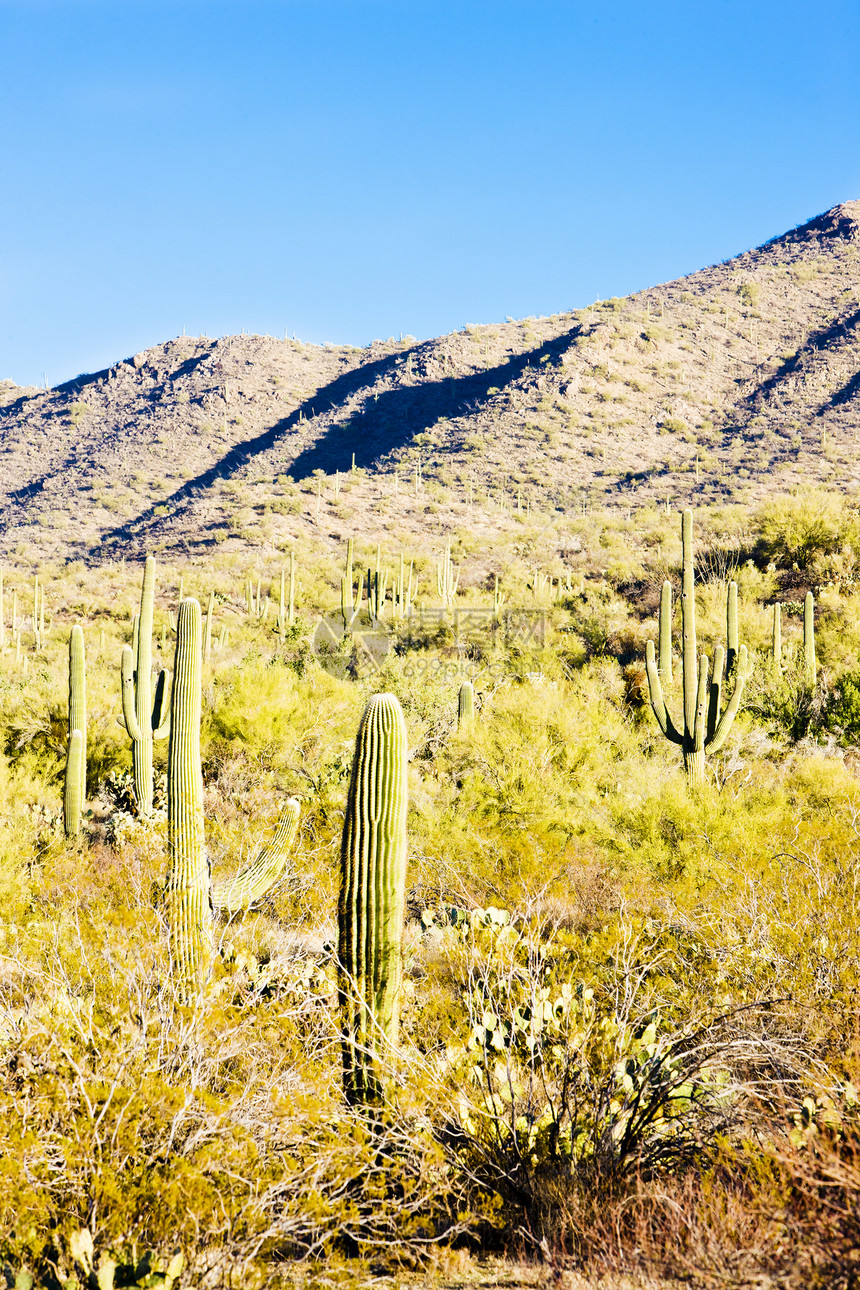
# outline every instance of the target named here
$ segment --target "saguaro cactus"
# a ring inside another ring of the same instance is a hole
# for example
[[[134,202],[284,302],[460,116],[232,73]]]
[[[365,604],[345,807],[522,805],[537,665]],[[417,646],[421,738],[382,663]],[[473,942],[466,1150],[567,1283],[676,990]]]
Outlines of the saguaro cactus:
[[[747,653],[745,645],[739,648],[732,692],[725,709],[721,714],[722,676],[725,650],[719,645],[714,654],[713,679],[709,682],[709,660],[704,654],[698,658],[695,618],[694,570],[692,546],[692,511],[684,510],[682,520],[683,578],[682,601],[682,670],[684,705],[683,732],[677,728],[665,705],[660,675],[656,661],[653,641],[648,642],[646,648],[646,665],[651,705],[663,736],[682,747],[685,770],[691,785],[703,781],[705,753],[718,751],[724,742],[738,710],[747,672]],[[731,618],[734,607],[736,624],[736,594],[729,585],[727,600],[727,620],[730,648],[732,640]],[[671,611],[671,597],[662,597],[661,602],[660,638],[662,643],[667,630],[666,617]]]
[[[64,830],[67,837],[77,836],[80,832],[83,801],[81,790],[81,778],[83,759],[83,733],[77,729],[70,733],[68,745],[64,794]]]
[[[212,955],[212,906],[231,914],[250,907],[264,897],[283,876],[286,857],[298,828],[299,802],[289,798],[272,842],[237,876],[210,889],[209,863],[206,855],[200,740],[202,652],[202,617],[199,603],[193,599],[183,600],[178,613],[174,684],[172,693],[168,761],[168,843],[169,863],[166,894],[172,972],[177,999],[189,1003],[199,988]]]
[[[69,679],[68,728],[69,736],[64,795],[64,825],[67,836],[76,835],[80,830],[81,816],[86,793],[86,734],[87,730],[84,638],[82,628],[76,624],[71,630],[69,644]]]
[[[781,621],[781,602],[775,602],[772,608],[772,661],[774,676],[779,677],[782,673],[782,644]]]
[[[362,715],[356,739],[341,845],[341,885],[338,909],[339,935],[339,995],[343,1025],[342,1042],[344,1090],[351,1104],[377,1103],[383,1096],[381,1061],[397,1047],[399,1000],[402,971],[402,933],[405,898],[407,789],[407,745],[405,721],[397,697],[383,693],[370,699]]]
[[[209,868],[205,847],[202,774],[200,752],[202,645],[202,622],[200,604],[194,599],[185,599],[180,606],[177,621],[177,637],[168,752],[168,839],[169,869],[166,890],[172,972],[178,997],[185,1002],[193,996],[211,955],[211,925]]]
[[[817,667],[814,628],[814,600],[812,592],[808,591],[805,598],[804,607],[803,636],[805,673],[807,680],[814,687],[817,680]]]
[[[123,647],[121,668],[123,715],[127,732],[133,743],[132,753],[135,796],[140,814],[144,819],[152,815],[153,781],[153,740],[167,736],[169,725],[169,711],[167,703],[168,673],[160,672],[156,683],[154,704],[152,692],[152,639],[155,569],[154,557],[149,556],[145,564],[139,614],[134,617],[132,646]]]
[[[447,538],[443,553],[436,562],[437,586],[438,595],[445,607],[450,607],[453,603],[458,588],[460,577],[460,571],[459,567],[455,570],[451,555],[451,539]]]
[[[464,682],[460,687],[458,699],[458,730],[465,730],[470,726],[474,718],[474,685],[470,682]]]

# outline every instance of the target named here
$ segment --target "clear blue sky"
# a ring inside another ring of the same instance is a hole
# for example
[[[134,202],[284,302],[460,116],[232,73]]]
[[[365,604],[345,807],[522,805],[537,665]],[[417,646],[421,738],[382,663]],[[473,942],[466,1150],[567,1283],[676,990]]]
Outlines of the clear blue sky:
[[[556,311],[672,278],[745,249],[843,200],[860,196],[860,6],[856,0],[831,0],[822,6],[790,0],[588,0],[0,0],[0,378],[55,384],[180,333],[219,335],[242,330],[358,344],[402,332],[424,337],[478,322]]]

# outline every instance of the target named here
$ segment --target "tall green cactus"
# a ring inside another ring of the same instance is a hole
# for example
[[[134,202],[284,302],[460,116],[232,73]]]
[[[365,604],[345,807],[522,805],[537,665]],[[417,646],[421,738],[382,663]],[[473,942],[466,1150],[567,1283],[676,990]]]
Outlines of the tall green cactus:
[[[86,792],[86,749],[87,737],[85,651],[83,630],[78,624],[71,628],[69,647],[68,750],[66,769],[64,797],[64,825],[67,836],[73,836],[80,832],[80,823]]]
[[[64,810],[64,830],[67,837],[75,837],[80,833],[83,802],[81,790],[81,778],[83,766],[83,733],[76,728],[69,736],[67,755],[63,806]]]
[[[168,841],[169,867],[166,890],[172,972],[177,997],[184,1002],[193,997],[212,956],[209,867],[205,847],[202,774],[200,748],[202,649],[202,622],[199,602],[189,598],[181,602],[177,619],[177,634],[168,755]]]
[[[152,639],[155,569],[154,557],[148,556],[145,563],[139,614],[134,617],[132,646],[122,648],[121,672],[123,715],[127,732],[132,742],[134,788],[139,814],[145,819],[152,815],[153,785],[153,740],[166,737],[169,727],[169,712],[167,700],[168,673],[160,671],[156,684],[154,702],[152,692]]]
[[[778,678],[782,673],[782,642],[781,619],[781,602],[775,602],[772,608],[772,664],[774,676]]]
[[[806,679],[814,687],[817,681],[817,666],[814,627],[814,600],[812,592],[808,591],[805,598],[803,628],[804,660]]]
[[[341,884],[338,911],[339,933],[339,996],[342,1018],[343,1079],[346,1097],[352,1105],[379,1102],[383,1095],[382,1063],[397,1047],[400,987],[402,976],[402,934],[405,900],[407,788],[407,741],[404,715],[395,695],[379,694],[369,700],[359,724],[349,786],[341,847]]]
[[[280,584],[279,605],[275,628],[276,633],[284,639],[289,629],[295,624],[295,553],[290,551],[289,580],[289,597],[287,602],[286,589],[286,572],[282,569],[280,577]]]
[[[453,604],[459,584],[460,576],[460,570],[459,566],[455,569],[451,555],[451,539],[447,538],[443,553],[436,562],[437,586],[438,594],[444,606],[449,607]]]
[[[179,606],[168,756],[168,845],[169,863],[166,890],[172,975],[178,1001],[190,1003],[202,983],[212,955],[212,906],[231,914],[255,905],[281,880],[288,852],[297,832],[299,803],[289,798],[272,842],[236,877],[211,887],[205,841],[200,735],[202,672],[202,617],[199,602],[188,598]]]
[[[470,727],[474,718],[474,685],[470,682],[464,682],[460,688],[458,698],[458,730],[464,731]]]
[[[747,652],[745,646],[740,646],[731,695],[725,709],[721,712],[724,648],[718,645],[714,655],[713,679],[709,682],[709,661],[706,655],[698,656],[695,619],[694,567],[692,545],[692,511],[684,510],[682,520],[683,580],[682,587],[682,639],[683,731],[677,728],[665,705],[660,674],[657,666],[653,640],[646,645],[646,666],[651,704],[660,729],[666,738],[682,747],[685,771],[691,785],[703,782],[705,753],[718,751],[725,741],[739,707],[747,672]],[[660,638],[664,642],[671,613],[671,595],[661,597]],[[735,594],[730,583],[727,598],[727,623],[731,643],[731,618],[733,606],[736,620]]]

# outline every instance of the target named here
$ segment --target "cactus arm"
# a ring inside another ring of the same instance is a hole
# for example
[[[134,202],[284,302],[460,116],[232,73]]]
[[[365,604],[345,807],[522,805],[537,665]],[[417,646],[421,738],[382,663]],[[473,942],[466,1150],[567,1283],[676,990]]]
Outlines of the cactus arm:
[[[734,677],[737,659],[739,638],[738,629],[737,587],[736,581],[731,581],[728,586],[727,593],[727,630],[726,679],[730,680]]]
[[[719,720],[722,694],[722,677],[724,657],[725,652],[722,646],[718,646],[715,651],[714,658],[713,676],[709,692],[709,699],[706,732],[706,742],[712,739]]]
[[[169,865],[166,889],[171,965],[177,998],[188,1003],[197,992],[211,953],[210,879],[205,846],[200,736],[202,660],[202,618],[199,602],[189,598],[181,602],[178,616],[168,764],[168,843]]]
[[[705,746],[706,730],[706,715],[708,703],[708,692],[709,662],[707,656],[703,654],[699,661],[695,718],[693,728],[693,752],[697,754],[703,752]]]
[[[134,696],[135,691],[132,648],[127,645],[123,647],[121,658],[121,685],[123,716],[126,729],[130,739],[137,745],[142,736],[135,711]]]
[[[688,509],[683,512],[682,521],[683,579],[682,590],[682,653],[685,735],[692,740],[695,723],[698,692],[698,662],[695,617],[694,571],[692,547],[692,512]]]
[[[782,654],[781,637],[781,603],[775,602],[773,606],[772,629],[772,646],[773,666],[775,674],[779,675],[781,672],[781,658]]]
[[[84,761],[84,738],[81,730],[75,729],[70,733],[67,755],[64,792],[64,830],[67,837],[74,837],[80,833],[83,798],[81,785]]]
[[[284,877],[287,859],[298,829],[301,803],[292,798],[287,800],[274,837],[254,861],[233,878],[212,886],[212,903],[215,908],[232,914],[249,909],[269,894]]]
[[[650,702],[662,734],[670,741],[683,746],[683,736],[678,732],[666,707],[663,695],[659,674],[656,663],[654,645],[652,641],[648,641],[646,645],[646,669],[648,681]]]
[[[808,591],[805,598],[804,607],[803,632],[804,660],[806,679],[814,686],[817,680],[817,667],[814,628],[814,600],[812,592]]]
[[[402,971],[401,952],[405,891],[407,787],[407,746],[405,722],[400,704],[394,695],[380,694],[369,700],[359,725],[349,787],[341,845],[341,884],[338,908],[339,940],[339,999],[341,1008],[344,1090],[351,1104],[379,1102],[382,1098],[381,1060],[397,1046],[399,995]]]
[[[151,724],[153,733],[153,739],[163,739],[168,735],[170,723],[170,688],[171,674],[163,669],[157,676]]]
[[[672,614],[672,592],[671,583],[667,580],[662,583],[659,617],[659,654],[658,673],[661,679],[671,684],[673,679],[672,666],[672,641],[671,636]]]
[[[737,667],[735,674],[733,690],[725,710],[718,723],[712,739],[708,740],[706,744],[706,751],[713,752],[719,751],[725,741],[738,710],[748,673],[748,657],[746,645],[742,645],[739,650]]]

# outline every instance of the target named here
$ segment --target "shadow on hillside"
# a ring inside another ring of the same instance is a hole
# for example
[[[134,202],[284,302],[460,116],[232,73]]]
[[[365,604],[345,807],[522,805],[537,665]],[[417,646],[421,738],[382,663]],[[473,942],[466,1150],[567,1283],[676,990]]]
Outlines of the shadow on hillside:
[[[344,421],[321,427],[318,441],[302,451],[283,471],[298,481],[320,469],[326,473],[350,470],[354,453],[356,466],[369,468],[442,418],[460,415],[468,403],[485,399],[492,388],[501,388],[527,371],[561,355],[581,329],[576,327],[534,349],[514,356],[496,367],[477,373],[387,390],[375,395],[372,388],[375,378],[387,375],[408,350],[365,364],[324,386],[285,418],[253,438],[235,446],[214,465],[178,488],[174,493],[134,519],[102,535],[99,545],[109,547],[145,537],[150,527],[161,522],[165,505],[173,521],[201,494],[219,480],[229,478],[249,464],[258,455],[272,449],[303,421],[323,417],[365,389],[363,405]]]
[[[811,333],[796,354],[785,360],[776,371],[747,395],[743,403],[757,410],[785,380],[802,370],[804,362],[812,352],[827,349],[841,341],[850,341],[860,325],[860,309],[855,309],[853,313],[832,322],[817,331]],[[839,391],[819,412],[834,403],[847,401],[853,394],[846,394],[842,399]]]

